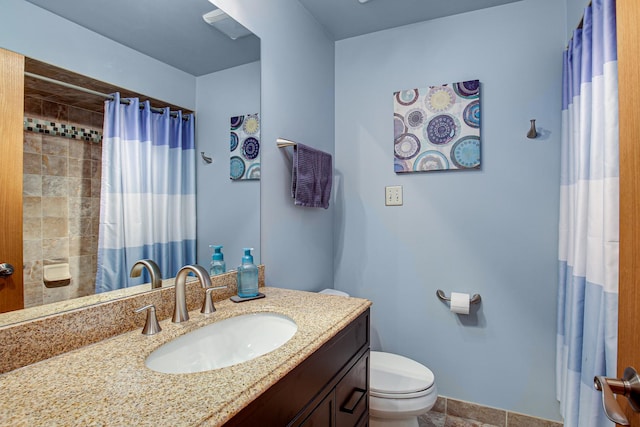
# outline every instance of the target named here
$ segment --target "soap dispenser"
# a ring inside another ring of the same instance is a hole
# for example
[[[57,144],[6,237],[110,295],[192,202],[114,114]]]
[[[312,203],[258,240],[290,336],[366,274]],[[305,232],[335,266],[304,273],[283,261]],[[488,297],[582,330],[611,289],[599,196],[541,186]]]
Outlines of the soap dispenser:
[[[210,245],[211,248],[213,248],[214,252],[212,256],[212,260],[210,264],[210,268],[209,272],[211,276],[218,275],[226,272],[226,266],[223,255],[221,249],[224,247],[220,245]]]
[[[244,255],[242,258],[242,264],[237,269],[237,282],[238,296],[241,298],[248,298],[258,296],[258,269],[254,264],[251,252],[254,248],[244,248]]]

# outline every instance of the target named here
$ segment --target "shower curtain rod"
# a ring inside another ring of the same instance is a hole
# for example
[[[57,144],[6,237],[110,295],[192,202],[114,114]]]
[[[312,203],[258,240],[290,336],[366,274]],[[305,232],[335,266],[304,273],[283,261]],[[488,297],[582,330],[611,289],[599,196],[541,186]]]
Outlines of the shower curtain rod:
[[[583,28],[584,18],[584,12],[576,28],[578,29],[582,29]],[[588,5],[586,6],[587,8],[592,6],[592,1],[589,1]]]
[[[584,12],[576,28],[578,30],[582,29],[583,28],[584,20]],[[567,45],[565,49],[566,50],[568,49],[571,43],[573,36],[571,36]],[[592,6],[592,1],[589,1],[588,5],[585,7],[588,8]]]
[[[29,72],[25,71],[23,75],[30,77],[51,83],[61,86],[93,95],[103,97],[112,100],[114,99],[114,96],[90,89],[57,80]],[[151,107],[151,111],[158,113],[164,113],[164,110],[156,107]],[[120,103],[126,104],[130,104],[130,101],[126,99],[121,99]],[[177,118],[178,114],[174,112],[170,112],[171,117],[172,116]],[[183,120],[188,120],[190,115],[185,115],[187,116],[183,116]],[[141,108],[143,107],[141,104]]]

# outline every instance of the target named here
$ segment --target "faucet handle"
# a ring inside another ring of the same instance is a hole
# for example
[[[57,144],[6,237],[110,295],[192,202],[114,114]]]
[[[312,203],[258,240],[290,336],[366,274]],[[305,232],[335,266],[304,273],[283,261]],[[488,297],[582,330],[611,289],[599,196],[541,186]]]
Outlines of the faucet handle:
[[[147,312],[146,321],[143,329],[142,334],[148,335],[152,335],[157,333],[162,330],[159,324],[157,319],[155,306],[152,303],[134,310],[134,313],[139,313],[146,310]]]
[[[213,300],[213,296],[212,294],[214,290],[225,289],[228,287],[226,286],[220,286],[218,287],[210,287],[206,288],[205,292],[205,296],[202,308],[200,313],[207,314],[213,314],[216,310]]]

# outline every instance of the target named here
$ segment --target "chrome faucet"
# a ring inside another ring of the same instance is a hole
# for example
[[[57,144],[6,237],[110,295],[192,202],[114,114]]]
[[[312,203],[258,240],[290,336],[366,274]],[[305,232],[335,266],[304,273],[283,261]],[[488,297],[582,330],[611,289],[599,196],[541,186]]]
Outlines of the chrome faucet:
[[[143,259],[136,262],[133,266],[130,273],[130,277],[140,277],[144,267],[146,267],[149,273],[151,280],[151,288],[154,289],[162,287],[162,276],[159,268],[157,264],[153,261],[149,259]]]
[[[211,280],[208,272],[202,266],[196,265],[188,265],[181,268],[178,272],[175,279],[175,304],[172,322],[174,323],[178,323],[189,320],[189,318],[186,301],[186,279],[189,272],[193,272],[204,289],[211,288],[212,286]]]

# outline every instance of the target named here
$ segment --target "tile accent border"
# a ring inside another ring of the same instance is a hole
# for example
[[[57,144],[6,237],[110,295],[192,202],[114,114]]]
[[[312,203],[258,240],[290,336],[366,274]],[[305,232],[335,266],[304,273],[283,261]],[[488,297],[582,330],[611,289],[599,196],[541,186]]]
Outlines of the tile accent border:
[[[472,403],[439,396],[434,406],[431,411],[419,417],[419,426],[422,427],[561,427],[563,423],[522,414]]]
[[[98,143],[102,142],[102,132],[91,128],[85,128],[72,124],[52,122],[52,121],[33,118],[24,116],[23,127],[25,131],[29,131],[75,139],[83,140]]]
[[[5,373],[112,337],[127,332],[143,327],[146,317],[144,313],[134,314],[132,310],[147,304],[154,304],[159,321],[172,317],[175,294],[174,287],[168,287],[118,299],[43,317],[20,323],[0,327],[0,342],[4,343],[0,348],[0,373]],[[213,291],[213,297],[216,302],[229,298],[237,293],[236,280],[236,271],[211,277],[213,287],[226,286],[226,289]],[[199,283],[195,279],[187,283],[186,289],[187,305],[189,311],[201,308],[204,298],[204,291]],[[264,287],[264,265],[259,265],[259,287]]]

